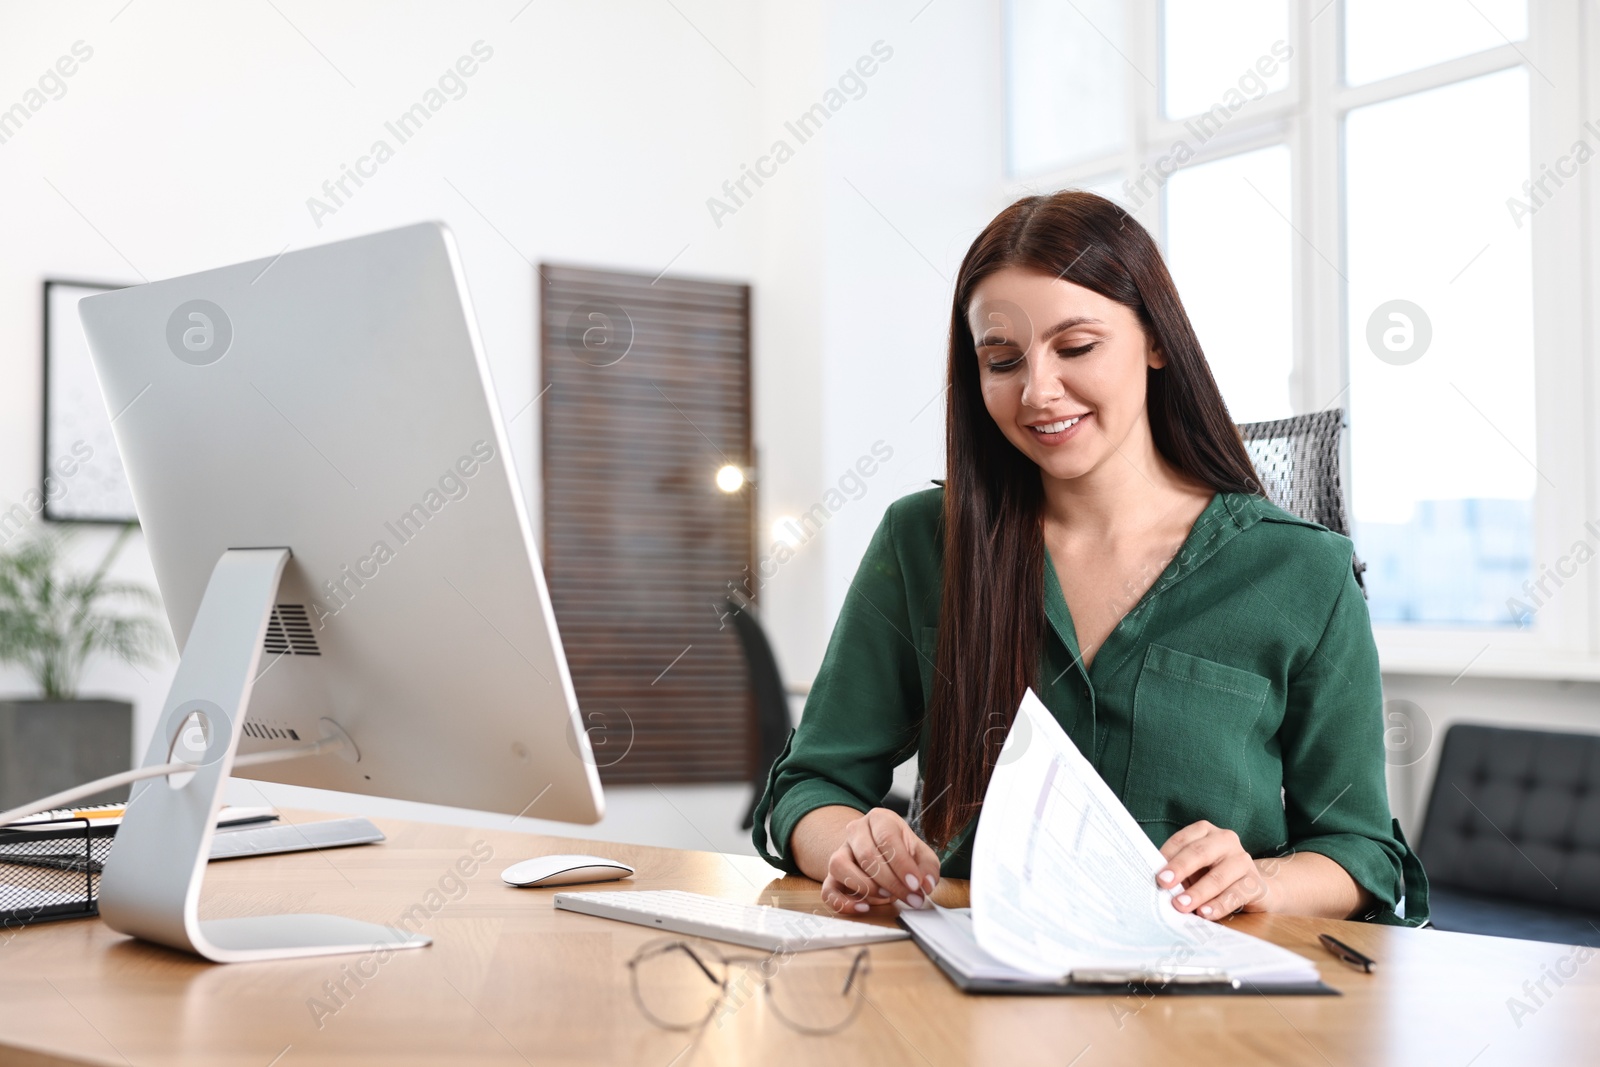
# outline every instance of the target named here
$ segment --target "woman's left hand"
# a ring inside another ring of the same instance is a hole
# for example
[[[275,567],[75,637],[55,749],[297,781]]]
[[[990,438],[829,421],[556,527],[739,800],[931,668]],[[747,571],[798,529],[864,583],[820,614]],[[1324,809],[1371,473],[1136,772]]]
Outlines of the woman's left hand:
[[[1159,849],[1168,862],[1156,874],[1157,885],[1165,890],[1182,885],[1182,891],[1173,896],[1173,904],[1179,910],[1211,920],[1219,920],[1237,911],[1260,912],[1273,910],[1271,882],[1250,855],[1244,850],[1236,833],[1201,820],[1183,828],[1171,836]]]

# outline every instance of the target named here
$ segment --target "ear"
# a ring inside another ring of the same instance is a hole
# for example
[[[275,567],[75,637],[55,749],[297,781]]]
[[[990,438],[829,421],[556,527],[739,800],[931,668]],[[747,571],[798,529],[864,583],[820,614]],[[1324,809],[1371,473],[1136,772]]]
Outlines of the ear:
[[[1166,357],[1159,347],[1154,345],[1150,345],[1147,352],[1147,366],[1153,369],[1163,369],[1167,364]]]

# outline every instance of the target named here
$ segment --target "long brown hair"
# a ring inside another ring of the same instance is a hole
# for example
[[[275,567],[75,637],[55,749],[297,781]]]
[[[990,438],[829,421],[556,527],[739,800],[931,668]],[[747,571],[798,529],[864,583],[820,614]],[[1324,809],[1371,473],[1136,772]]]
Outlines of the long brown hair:
[[[1114,202],[1088,192],[1065,191],[1020,199],[1000,213],[974,241],[962,264],[953,295],[948,360],[947,472],[943,504],[943,584],[925,773],[922,835],[942,850],[980,808],[998,754],[1026,686],[1035,685],[1046,622],[1040,594],[1043,582],[1042,475],[1036,464],[1012,445],[989,415],[981,394],[975,343],[966,314],[977,284],[1001,268],[1017,266],[1050,273],[1129,307],[1165,360],[1164,368],[1147,370],[1147,414],[1155,448],[1179,473],[1221,492],[1262,492],[1253,465],[1230,417],[1161,255],[1146,230]]]

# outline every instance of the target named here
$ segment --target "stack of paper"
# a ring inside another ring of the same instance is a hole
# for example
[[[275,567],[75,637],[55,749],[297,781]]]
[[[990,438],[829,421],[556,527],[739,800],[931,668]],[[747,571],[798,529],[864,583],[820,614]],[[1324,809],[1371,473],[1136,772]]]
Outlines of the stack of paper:
[[[1174,908],[1170,898],[1182,888],[1160,889],[1153,876],[1167,861],[1033,693],[1027,691],[986,792],[975,839],[971,875],[971,908],[902,912],[901,919],[923,943],[968,978],[1023,982],[1089,980],[1106,972],[1177,977],[1214,975],[1262,986],[1316,984],[1320,976],[1313,962],[1271,943]]]

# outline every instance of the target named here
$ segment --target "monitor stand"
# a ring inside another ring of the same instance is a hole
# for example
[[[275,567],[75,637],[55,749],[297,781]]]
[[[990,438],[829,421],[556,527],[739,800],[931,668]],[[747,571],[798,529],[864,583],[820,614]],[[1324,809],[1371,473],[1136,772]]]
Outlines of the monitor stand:
[[[141,766],[154,768],[179,760],[195,764],[194,774],[169,774],[136,784],[99,883],[99,913],[110,928],[221,963],[422,947],[432,940],[388,926],[330,915],[292,914],[200,921],[198,904],[223,788],[233,767],[268,621],[289,554],[288,549],[230,549],[220,557],[205,591],[158,726]]]

